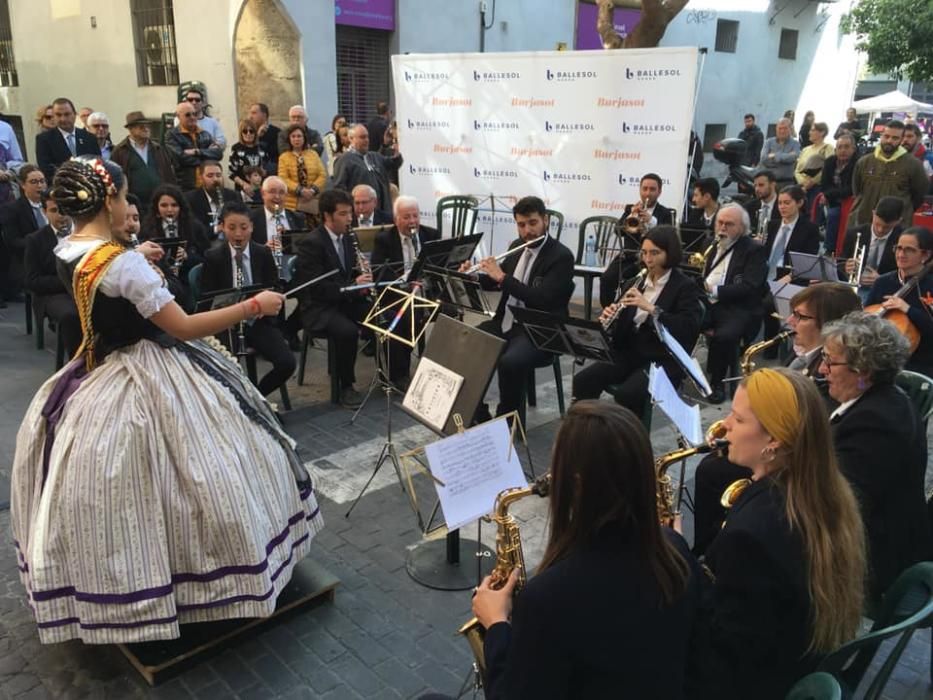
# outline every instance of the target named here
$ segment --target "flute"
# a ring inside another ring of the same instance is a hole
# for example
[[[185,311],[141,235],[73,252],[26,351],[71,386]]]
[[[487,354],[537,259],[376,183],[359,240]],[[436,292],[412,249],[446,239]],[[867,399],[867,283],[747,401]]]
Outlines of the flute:
[[[494,257],[495,262],[500,262],[515,253],[520,251],[525,248],[534,244],[537,244],[542,241],[542,237],[539,237],[526,242]],[[467,270],[465,274],[473,274],[479,271],[481,267],[481,263],[477,263]]]

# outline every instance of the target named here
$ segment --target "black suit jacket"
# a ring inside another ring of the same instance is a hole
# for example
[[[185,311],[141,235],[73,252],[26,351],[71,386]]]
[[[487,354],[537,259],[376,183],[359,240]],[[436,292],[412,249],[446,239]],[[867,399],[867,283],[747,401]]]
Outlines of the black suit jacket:
[[[674,209],[665,207],[659,203],[657,203],[654,210],[653,215],[657,221],[657,225],[674,225]],[[625,219],[630,215],[633,204],[627,204],[619,221],[620,226],[624,224]]]
[[[7,250],[12,253],[11,257],[15,260],[22,260],[25,248],[25,240],[27,235],[39,229],[35,216],[33,208],[25,196],[21,197],[0,207],[0,226]]]
[[[791,266],[790,251],[812,254],[819,253],[820,241],[820,234],[817,226],[801,215],[797,219],[791,233],[786,246],[783,260],[785,266]],[[765,260],[770,259],[771,252],[778,233],[783,224],[780,218],[776,221],[773,220],[769,223],[767,237],[764,245],[765,249]]]
[[[841,470],[855,489],[867,535],[869,560],[869,591],[876,601],[901,572],[912,564],[929,558],[931,551],[931,536],[925,501],[924,478],[926,467],[925,431],[908,396],[893,384],[873,385],[843,414],[832,420],[833,439]]]
[[[552,700],[571,698],[597,699],[626,697],[644,700],[675,700],[682,697],[688,642],[695,617],[701,574],[680,536],[664,531],[689,565],[690,575],[685,593],[669,607],[661,604],[658,588],[643,559],[617,526],[609,525],[587,548],[573,552],[550,568],[530,578],[522,591],[516,596],[511,625],[503,622],[490,627],[484,641],[487,672],[485,693],[489,700],[517,699]]]
[[[387,213],[378,208],[373,211],[373,220],[372,225],[378,225],[393,224],[393,218]],[[355,213],[354,214],[352,224],[354,228],[360,226],[359,220]]]
[[[298,244],[296,273],[293,282],[295,286],[335,269],[337,273],[299,292],[299,300],[303,324],[306,329],[314,331],[323,329],[334,314],[341,313],[344,305],[359,302],[362,298],[358,292],[345,293],[340,291],[341,287],[352,285],[359,272],[356,266],[356,253],[349,236],[345,235],[340,238],[347,267],[341,267],[338,256],[327,229],[320,225]]]
[[[59,240],[51,226],[47,225],[42,228],[25,236],[24,275],[24,286],[27,290],[36,295],[47,295],[69,293],[57,272],[56,258],[54,250]]]
[[[251,210],[249,217],[253,226],[252,237],[253,242],[265,245],[268,241],[268,235],[266,223],[266,210],[264,206],[260,206]],[[283,219],[288,223],[288,230],[298,230],[305,229],[305,223],[297,214],[291,211],[287,210],[283,206],[282,213]],[[285,248],[285,252],[290,252],[296,248],[297,243],[286,236]]]
[[[767,258],[764,247],[744,234],[736,240],[731,249],[732,254],[728,264],[725,276],[717,291],[718,305],[735,309],[743,309],[752,313],[761,313],[762,305],[762,297],[767,288],[766,282],[767,272]],[[707,258],[703,276],[705,280],[713,266],[719,259],[719,255],[711,254]]]
[[[403,256],[401,238],[397,226],[387,230],[381,231],[375,236],[374,247],[371,257],[371,264],[374,269],[378,266],[385,265],[373,273],[377,281],[398,278],[403,270]],[[436,229],[421,225],[417,233],[416,253],[420,252],[422,245],[427,242],[439,240],[441,235]]]
[[[842,260],[838,265],[839,279],[847,279],[845,272],[845,260],[853,256],[856,243],[859,242],[865,246],[865,266],[867,270],[868,256],[873,235],[871,231],[871,222],[848,230],[845,234],[842,252]],[[885,243],[877,271],[882,274],[894,271],[896,267],[894,248],[897,238],[903,229],[899,223],[892,231]]]
[[[209,237],[213,240],[216,236],[211,215],[211,209],[208,197],[204,190],[199,188],[185,193],[185,197],[191,210],[191,217],[201,222],[209,233]],[[242,198],[236,191],[224,187],[223,192],[223,203],[238,202],[242,202]]]
[[[269,123],[265,133],[259,138],[259,142],[266,154],[268,159],[267,170],[267,175],[273,175],[277,174],[277,170],[279,150],[279,137],[282,129]]]
[[[54,172],[58,167],[72,156],[64,137],[57,127],[36,135],[36,157],[38,165],[51,185]],[[96,138],[84,129],[75,128],[75,145],[76,155],[101,155]]]
[[[704,593],[693,641],[689,668],[688,697],[706,700],[753,698],[757,700],[782,700],[795,681],[813,669],[816,659],[804,654],[809,642],[810,601],[806,573],[804,544],[798,533],[790,528],[786,518],[784,492],[771,478],[764,478],[750,485],[732,507],[722,529],[708,549],[706,561],[716,579]]]
[[[858,159],[858,155],[854,154],[839,174],[840,178],[840,187],[834,183],[837,167],[837,157],[833,155],[827,158],[822,169],[821,180],[821,190],[829,206],[839,206],[844,199],[853,195],[852,182],[855,165]]]
[[[660,311],[658,319],[684,348],[690,353],[695,344],[699,333],[703,310],[701,303],[701,293],[694,280],[677,269],[671,269],[670,277],[654,303]],[[683,379],[683,372],[659,339],[649,317],[637,329],[634,323],[637,308],[629,305],[620,314],[613,328],[613,340],[616,347],[631,359],[627,366],[646,366],[655,362],[660,363],[675,386]],[[623,292],[636,283],[636,277],[623,285]]]
[[[500,326],[507,305],[513,298],[523,301],[527,308],[538,310],[561,316],[569,316],[569,301],[574,289],[574,256],[568,248],[552,238],[547,237],[526,276],[527,283],[523,284],[512,276],[523,253],[517,253],[505,259],[500,266],[505,274],[503,281],[497,285],[485,275],[480,277],[481,285],[487,289],[499,288],[502,293],[493,321]],[[510,244],[509,250],[524,243],[519,237]]]
[[[227,243],[221,243],[212,247],[205,253],[201,281],[201,290],[202,294],[220,290],[233,288],[235,284],[230,247]],[[279,280],[277,270],[271,250],[252,241],[249,244],[249,261],[252,284],[273,287],[277,285]]]

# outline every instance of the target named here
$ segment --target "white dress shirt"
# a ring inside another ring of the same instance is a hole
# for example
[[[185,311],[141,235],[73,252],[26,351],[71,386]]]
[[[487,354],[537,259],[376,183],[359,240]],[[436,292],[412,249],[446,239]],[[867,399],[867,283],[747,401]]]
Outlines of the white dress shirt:
[[[538,254],[547,242],[546,235],[538,246],[530,246],[524,249],[513,273],[513,278],[521,283],[525,284]],[[503,333],[507,333],[511,329],[514,320],[512,311],[509,306],[525,307],[522,300],[512,297],[506,298],[506,304],[501,325]]]
[[[713,266],[705,279],[706,284],[711,291],[711,303],[718,303],[718,289],[724,282],[733,253],[734,241],[729,246],[726,253],[720,257]],[[714,253],[718,256],[721,254],[718,248]]]
[[[671,270],[669,270],[654,282],[648,277],[645,278],[645,286],[642,292],[645,299],[652,304],[655,304],[657,300],[671,276]],[[649,313],[643,309],[637,308],[634,318],[634,323],[637,329],[648,318]]]

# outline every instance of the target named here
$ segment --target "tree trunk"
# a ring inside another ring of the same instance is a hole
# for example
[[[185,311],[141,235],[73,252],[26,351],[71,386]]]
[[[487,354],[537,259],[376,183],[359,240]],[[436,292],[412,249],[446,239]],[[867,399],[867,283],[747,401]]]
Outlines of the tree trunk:
[[[625,48],[647,48],[656,47],[665,33],[667,25],[687,4],[689,0],[642,0],[641,19],[623,41],[614,28],[612,17],[614,4],[612,0],[598,0],[597,30],[602,40],[604,48],[610,49]]]

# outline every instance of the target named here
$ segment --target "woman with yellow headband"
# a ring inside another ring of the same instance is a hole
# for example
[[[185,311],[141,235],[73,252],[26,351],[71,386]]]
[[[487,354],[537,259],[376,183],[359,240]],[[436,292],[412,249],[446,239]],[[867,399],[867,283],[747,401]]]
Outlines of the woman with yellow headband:
[[[821,656],[855,636],[861,616],[865,562],[863,530],[854,494],[836,464],[824,402],[812,381],[787,369],[764,369],[754,372],[738,387],[725,426],[731,460],[751,470],[751,480],[732,505],[722,530],[709,547],[706,560],[714,579],[704,599],[694,643],[687,696],[693,698],[754,698],[758,700],[783,698],[795,681],[813,669]]]

